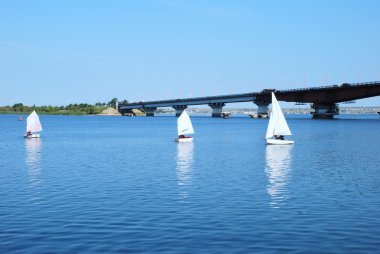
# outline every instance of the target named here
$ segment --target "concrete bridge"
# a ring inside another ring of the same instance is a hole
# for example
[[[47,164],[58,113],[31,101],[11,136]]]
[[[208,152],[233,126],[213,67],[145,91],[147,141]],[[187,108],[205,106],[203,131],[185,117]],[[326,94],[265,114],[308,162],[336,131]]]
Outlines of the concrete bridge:
[[[176,111],[176,116],[179,116],[188,106],[195,105],[209,105],[212,109],[212,117],[221,117],[222,109],[226,103],[249,102],[255,103],[258,107],[258,115],[264,116],[268,114],[269,106],[271,103],[271,91],[273,91],[279,101],[293,102],[298,103],[310,103],[313,110],[313,118],[319,119],[322,118],[333,118],[333,116],[339,114],[339,110],[338,103],[351,101],[380,95],[380,82],[368,82],[364,83],[345,83],[338,85],[285,90],[264,89],[263,91],[259,92],[203,97],[142,102],[126,103],[118,103],[119,113],[126,114],[130,113],[132,109],[140,109],[144,110],[147,116],[153,116],[158,107],[173,107]]]

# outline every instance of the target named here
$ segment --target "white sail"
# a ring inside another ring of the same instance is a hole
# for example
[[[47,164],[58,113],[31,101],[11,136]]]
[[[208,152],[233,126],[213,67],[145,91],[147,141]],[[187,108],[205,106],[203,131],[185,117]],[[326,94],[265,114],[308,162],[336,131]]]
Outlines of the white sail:
[[[189,116],[186,111],[185,109],[180,116],[177,121],[178,135],[183,135],[194,134],[194,132],[192,124]]]
[[[278,102],[273,92],[272,93],[272,111],[271,113],[267,131],[266,136],[266,138],[270,138],[274,136],[275,135],[292,135]]]
[[[36,112],[34,111],[27,117],[27,122],[26,129],[27,133],[28,131],[33,132],[37,132],[42,131],[42,127],[38,116]]]

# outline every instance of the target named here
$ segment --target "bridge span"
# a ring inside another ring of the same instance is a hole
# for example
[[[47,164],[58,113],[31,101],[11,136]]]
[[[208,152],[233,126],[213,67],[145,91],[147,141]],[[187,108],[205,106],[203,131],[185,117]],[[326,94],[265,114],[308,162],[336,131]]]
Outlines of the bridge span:
[[[118,106],[119,112],[124,115],[130,113],[134,109],[139,109],[144,110],[147,116],[154,116],[154,112],[160,107],[173,107],[176,111],[176,116],[179,116],[188,106],[195,105],[209,105],[212,109],[212,117],[221,117],[222,109],[226,103],[249,102],[255,103],[258,107],[258,115],[263,116],[268,115],[269,107],[271,103],[271,92],[273,91],[279,101],[293,102],[298,103],[310,103],[311,105],[313,118],[319,119],[322,118],[333,118],[333,116],[339,114],[339,108],[338,103],[351,101],[380,95],[380,81],[375,82],[355,83],[345,83],[338,85],[315,87],[285,90],[265,89],[259,92],[214,96],[154,101],[126,103],[121,102]]]

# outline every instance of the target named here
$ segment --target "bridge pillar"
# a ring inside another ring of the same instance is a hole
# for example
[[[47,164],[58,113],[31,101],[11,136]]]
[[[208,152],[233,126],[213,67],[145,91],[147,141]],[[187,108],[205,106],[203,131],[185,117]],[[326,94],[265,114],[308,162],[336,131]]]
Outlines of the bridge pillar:
[[[313,116],[313,119],[333,119],[334,115],[338,115],[339,113],[339,108],[338,104],[334,103],[326,104],[318,104],[315,103],[310,107],[316,111],[312,112]]]
[[[257,105],[258,107],[258,113],[257,111],[258,118],[266,118],[268,117],[269,107],[270,102],[264,101],[254,101],[253,103]]]
[[[179,117],[182,113],[187,107],[187,105],[176,105],[178,106],[173,106],[174,110],[175,108],[176,113],[176,117]]]
[[[209,103],[211,104],[207,104],[212,108],[212,117],[222,117],[222,108],[226,105],[223,103]]]
[[[157,107],[148,107],[144,108],[144,109],[146,116],[154,116],[154,112],[157,110]]]

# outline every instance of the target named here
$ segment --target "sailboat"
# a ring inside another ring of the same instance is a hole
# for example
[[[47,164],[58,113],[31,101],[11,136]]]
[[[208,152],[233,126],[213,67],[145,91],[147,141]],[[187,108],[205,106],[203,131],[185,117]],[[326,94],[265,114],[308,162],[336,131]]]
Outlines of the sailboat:
[[[180,142],[189,142],[193,141],[193,137],[186,136],[184,135],[189,135],[194,134],[194,132],[192,124],[189,116],[185,109],[177,120],[178,138],[175,139],[175,141]]]
[[[266,140],[267,144],[276,145],[283,145],[292,144],[295,142],[293,141],[284,139],[284,136],[288,135],[292,135],[278,102],[273,92],[272,93],[272,112],[271,112],[267,130],[266,135]]]
[[[42,127],[38,116],[36,112],[34,110],[27,118],[26,131],[26,135],[23,137],[28,138],[38,138],[41,136],[35,132],[39,132],[42,131]]]

